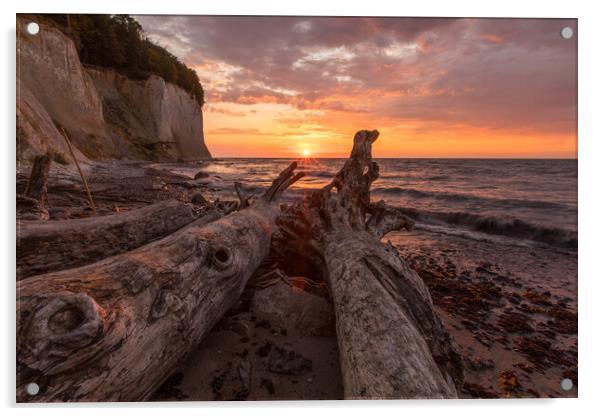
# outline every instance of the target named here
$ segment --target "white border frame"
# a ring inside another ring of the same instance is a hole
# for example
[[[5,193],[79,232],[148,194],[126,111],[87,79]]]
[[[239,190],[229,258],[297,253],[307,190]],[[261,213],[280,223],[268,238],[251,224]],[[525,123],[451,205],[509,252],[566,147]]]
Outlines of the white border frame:
[[[528,2],[524,0],[500,0],[496,2],[462,0],[446,1],[425,0],[399,3],[383,0],[358,1],[342,0],[327,2],[323,0],[304,0],[293,2],[272,2],[265,0],[220,0],[197,2],[178,0],[155,2],[128,2],[116,0],[81,1],[77,0],[48,1],[38,0],[20,0],[15,4],[2,4],[3,39],[2,46],[2,99],[0,103],[4,135],[0,141],[3,159],[0,168],[3,184],[4,197],[0,209],[4,226],[2,230],[3,300],[2,304],[4,322],[0,347],[2,351],[2,378],[0,390],[3,404],[13,413],[33,414],[41,410],[47,415],[81,414],[106,416],[107,412],[143,412],[148,415],[164,415],[168,408],[179,414],[196,414],[219,410],[231,414],[244,411],[246,415],[280,414],[284,411],[290,415],[343,411],[348,414],[363,414],[371,410],[391,414],[408,413],[458,415],[476,414],[505,415],[519,411],[545,412],[551,415],[565,415],[600,408],[600,353],[602,349],[600,328],[596,321],[601,314],[598,297],[602,295],[602,275],[597,261],[599,240],[602,233],[599,216],[601,204],[600,166],[602,133],[599,99],[602,95],[601,82],[602,15],[594,1],[556,1]],[[311,15],[489,17],[529,17],[578,18],[579,54],[579,243],[579,363],[579,399],[533,399],[495,400],[340,402],[327,401],[216,403],[212,402],[46,405],[14,405],[15,365],[15,213],[15,17],[16,13],[117,13],[140,14],[236,14]]]

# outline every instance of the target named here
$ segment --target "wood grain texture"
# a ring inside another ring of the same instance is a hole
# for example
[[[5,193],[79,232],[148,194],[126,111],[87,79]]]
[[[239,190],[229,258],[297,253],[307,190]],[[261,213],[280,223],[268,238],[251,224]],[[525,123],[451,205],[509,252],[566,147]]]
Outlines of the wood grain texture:
[[[371,145],[378,137],[378,132],[363,130],[355,134],[352,154],[329,185],[315,192],[304,201],[286,209],[278,220],[278,228],[272,243],[274,255],[282,263],[305,263],[325,277],[333,300],[345,395],[346,399],[443,398],[457,398],[456,385],[463,381],[463,362],[454,342],[434,310],[427,287],[417,274],[409,268],[393,247],[380,243],[381,237],[390,231],[413,226],[413,222],[398,211],[382,202],[373,205],[370,199],[371,183],[379,177],[379,167],[371,158]]]
[[[208,224],[200,220],[164,238],[134,250],[83,267],[28,278],[17,282],[17,398],[18,402],[73,401],[140,401],[150,396],[222,316],[238,299],[248,279],[268,253],[272,234],[279,209],[276,202],[281,193],[302,174],[293,174],[296,164],[292,164],[274,182],[271,188],[249,207]],[[27,396],[24,386],[34,381],[42,388],[37,396]]]
[[[40,206],[44,207],[46,201],[47,191],[47,182],[51,164],[51,160],[48,155],[44,154],[35,157],[30,175],[24,194],[27,197],[37,200]]]
[[[86,264],[139,247],[144,244],[167,235],[194,221],[195,216],[191,207],[176,200],[168,200],[127,212],[106,216],[50,221],[31,221],[19,220],[17,224],[17,279],[20,280],[37,274],[68,269]],[[213,219],[219,218],[212,214]]]

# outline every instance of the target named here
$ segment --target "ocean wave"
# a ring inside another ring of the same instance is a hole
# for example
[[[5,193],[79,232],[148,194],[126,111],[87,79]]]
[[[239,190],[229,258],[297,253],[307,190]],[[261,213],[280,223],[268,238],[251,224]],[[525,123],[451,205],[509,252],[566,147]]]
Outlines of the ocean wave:
[[[520,207],[550,209],[568,209],[566,205],[547,201],[529,200],[506,198],[507,199],[485,197],[466,194],[431,191],[429,192],[411,188],[391,187],[381,187],[372,189],[375,194],[396,196],[397,195],[407,195],[415,199],[420,199],[427,198],[439,200],[462,202],[483,202],[501,207],[514,208]]]
[[[483,233],[505,236],[520,239],[524,239],[544,243],[549,245],[563,248],[576,250],[578,247],[578,238],[576,232],[559,228],[542,226],[530,223],[520,219],[485,216],[464,212],[436,212],[419,210],[414,208],[400,208],[401,212],[419,222],[434,224],[442,223],[466,228]]]
[[[336,171],[304,171],[308,177],[313,177],[328,178],[332,178],[336,175]]]

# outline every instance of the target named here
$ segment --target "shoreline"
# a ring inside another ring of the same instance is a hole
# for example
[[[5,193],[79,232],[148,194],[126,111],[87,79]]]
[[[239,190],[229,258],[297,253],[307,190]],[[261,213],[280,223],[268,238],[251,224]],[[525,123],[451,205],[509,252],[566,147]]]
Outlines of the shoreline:
[[[466,362],[466,383],[459,393],[461,397],[577,397],[577,391],[577,293],[577,253],[547,250],[536,246],[529,248],[499,244],[420,230],[385,236],[428,285],[436,309],[448,330],[454,337]],[[273,314],[254,311],[252,299],[258,294],[281,286],[282,281],[288,281],[291,293],[301,294],[305,300],[296,306],[302,311],[309,304],[329,302],[326,296],[314,290],[298,276],[281,277],[256,287],[249,284],[238,305],[213,329],[207,339],[192,354],[187,364],[163,385],[153,398],[163,400],[220,400],[335,399],[342,398],[340,375],[335,371],[318,371],[339,364],[333,323],[327,324],[328,313],[303,325],[323,325],[326,331],[319,336],[303,334],[290,322],[278,321]],[[105,161],[90,163],[85,169],[100,216],[126,211],[172,197],[189,203],[197,194],[211,201],[225,194],[200,177],[196,179],[173,172],[179,167],[202,169],[198,164]],[[51,219],[82,218],[91,215],[74,168],[53,164],[48,185],[48,202]],[[296,359],[299,368],[287,369],[284,374],[269,370],[282,351]],[[21,188],[29,166],[20,165],[17,175],[17,191]],[[575,386],[569,393],[560,388],[561,378],[571,378]],[[200,361],[214,360],[216,348],[224,353],[216,365],[199,365]],[[232,200],[236,194],[232,185]]]

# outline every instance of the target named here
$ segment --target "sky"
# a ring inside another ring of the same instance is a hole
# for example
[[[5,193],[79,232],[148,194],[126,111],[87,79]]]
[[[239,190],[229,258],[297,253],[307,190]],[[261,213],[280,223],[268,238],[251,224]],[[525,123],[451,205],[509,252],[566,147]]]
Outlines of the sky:
[[[166,48],[197,72],[205,91],[204,120],[205,140],[214,157],[295,157],[306,154],[316,157],[348,157],[355,131],[363,129],[377,129],[382,134],[372,147],[374,157],[466,157],[577,158],[577,20],[531,19],[456,19],[426,18],[215,16],[136,16],[150,39]],[[565,25],[574,28],[575,36],[568,41],[559,34]]]

